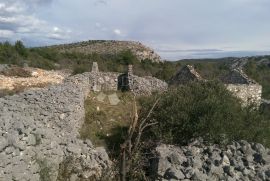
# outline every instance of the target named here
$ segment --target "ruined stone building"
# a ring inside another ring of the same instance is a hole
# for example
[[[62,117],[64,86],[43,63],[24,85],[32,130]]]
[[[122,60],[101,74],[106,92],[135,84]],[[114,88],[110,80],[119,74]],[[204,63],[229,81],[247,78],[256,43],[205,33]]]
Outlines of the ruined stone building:
[[[256,82],[248,77],[241,68],[232,68],[229,74],[222,79],[222,81],[225,85],[229,91],[230,91],[237,97],[241,99],[244,105],[250,103],[261,104],[262,86],[260,85]],[[170,85],[174,85],[185,84],[191,81],[202,81],[204,80],[199,73],[195,70],[193,66],[189,65],[187,65],[181,69],[170,81]]]
[[[168,86],[166,82],[150,76],[142,77],[137,76],[133,74],[133,69],[132,65],[129,65],[126,73],[108,72],[102,72],[98,70],[98,66],[96,62],[94,62],[93,65],[89,80],[91,83],[91,90],[96,92],[103,91],[115,91],[119,90],[126,91],[131,91],[135,93],[137,95],[149,95],[153,92],[157,91],[161,92],[167,90]]]
[[[254,103],[259,104],[261,103],[262,87],[262,86],[258,84],[258,83],[251,79],[244,73],[242,69],[232,69],[230,73],[223,81],[226,85],[227,89],[232,92],[235,96],[241,99],[244,103],[245,104],[250,102]]]
[[[196,71],[193,66],[189,65],[184,66],[179,72],[178,70],[177,74],[171,79],[170,84],[170,85],[174,85],[185,84],[191,81],[199,81],[203,80],[203,79],[199,73],[197,72]]]

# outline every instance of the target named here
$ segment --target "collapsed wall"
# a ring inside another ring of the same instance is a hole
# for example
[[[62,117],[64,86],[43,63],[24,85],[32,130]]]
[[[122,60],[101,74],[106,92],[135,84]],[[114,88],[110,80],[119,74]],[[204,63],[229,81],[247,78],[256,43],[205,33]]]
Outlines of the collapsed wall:
[[[228,90],[233,93],[234,96],[238,98],[242,101],[243,105],[246,105],[250,103],[254,103],[258,105],[260,105],[261,104],[262,86],[257,83],[253,80],[248,77],[243,71],[242,69],[238,68],[233,68],[230,72],[229,74],[222,78],[222,80],[221,80],[225,85]],[[193,66],[189,65],[187,65],[177,72],[175,76],[171,79],[170,84],[170,85],[174,86],[175,85],[187,84],[188,82],[195,81],[204,81],[204,80],[199,73],[195,70]]]
[[[230,91],[237,97],[245,104],[250,103],[261,104],[262,86],[258,84],[227,84],[226,86],[229,91]]]
[[[203,79],[199,73],[195,70],[193,66],[189,65],[187,65],[185,66],[177,72],[175,76],[170,80],[170,85],[173,85],[186,84],[191,81],[199,81],[203,80]]]
[[[119,90],[130,91],[139,96],[142,95],[150,95],[154,92],[161,92],[166,91],[168,87],[167,83],[154,77],[150,76],[140,77],[133,74],[133,68],[131,64],[130,66],[129,64],[127,73],[123,73],[105,72],[101,72],[98,70],[98,66],[96,62],[93,63],[92,72],[89,74],[90,78],[91,86],[91,90],[96,91],[115,91]]]
[[[129,87],[132,92],[136,95],[150,95],[154,92],[162,92],[166,91],[168,87],[167,83],[163,81],[153,77],[149,76],[144,77],[140,77],[135,75],[131,75],[129,78],[130,82]]]
[[[89,74],[86,73],[68,78],[63,84],[49,87],[44,89],[33,91],[30,90],[16,95],[0,98],[0,180],[29,180],[33,181],[45,179],[56,180],[59,176],[59,167],[67,158],[73,160],[67,164],[71,167],[76,164],[76,169],[72,169],[69,176],[75,180],[79,177],[82,178],[99,177],[104,169],[108,168],[110,164],[108,156],[103,148],[94,148],[89,140],[84,141],[79,139],[79,130],[84,120],[84,100],[89,91]]]
[[[222,80],[225,84],[228,90],[232,92],[235,96],[242,100],[243,104],[246,105],[249,103],[254,103],[258,105],[262,104],[261,103],[262,90],[262,86],[255,81],[250,78],[246,75],[242,69],[238,68],[233,68],[228,75],[223,78]]]

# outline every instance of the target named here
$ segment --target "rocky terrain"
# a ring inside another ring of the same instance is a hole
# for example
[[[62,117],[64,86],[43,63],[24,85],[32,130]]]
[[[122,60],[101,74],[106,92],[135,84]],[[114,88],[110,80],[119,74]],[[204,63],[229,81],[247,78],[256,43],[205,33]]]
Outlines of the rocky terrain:
[[[132,66],[129,66],[128,73],[124,74],[108,72],[99,72],[97,63],[94,63],[93,71],[68,77],[68,74],[55,71],[45,71],[40,69],[26,68],[11,68],[5,65],[0,67],[1,76],[0,77],[2,89],[14,89],[18,83],[28,89],[44,82],[45,88],[34,90],[30,89],[12,96],[3,96],[0,100],[0,180],[35,181],[47,179],[53,180],[97,180],[110,170],[112,164],[105,149],[101,147],[94,147],[89,139],[81,140],[79,132],[83,125],[85,118],[85,100],[91,91],[118,91],[122,78],[129,83],[120,86],[126,86],[137,95],[149,95],[154,91],[166,91],[168,87],[167,83],[152,77],[140,77],[133,74]],[[259,144],[245,141],[235,142],[227,146],[215,145],[209,145],[200,140],[196,140],[187,146],[177,146],[162,144],[156,147],[153,156],[150,160],[151,166],[151,175],[154,180],[226,180],[230,181],[237,180],[270,180],[270,150]],[[202,79],[191,66],[186,73],[190,73],[191,79]],[[270,103],[266,99],[264,103]]]
[[[62,71],[47,71],[42,69],[34,68],[22,68],[14,66],[2,65],[1,64],[0,71],[0,97],[7,94],[17,93],[27,89],[40,88],[45,87],[49,85],[59,84],[62,83],[65,78],[69,76],[69,73]]]
[[[29,90],[16,95],[0,98],[0,180],[34,181],[43,180],[52,180],[61,179],[63,175],[65,179],[70,178],[71,180],[84,179],[92,179],[99,178],[104,171],[111,165],[107,154],[103,148],[94,148],[90,140],[84,140],[79,139],[79,130],[84,121],[84,101],[89,91],[89,75],[78,75],[66,79],[63,84],[52,86],[38,90]]]
[[[64,76],[54,77],[50,73],[46,80],[46,71],[27,72],[24,72],[28,69],[16,68],[16,74],[21,73],[30,77],[17,78],[15,77],[9,79],[14,81],[23,80],[28,83],[29,86],[35,82],[50,80],[59,81],[59,84],[36,90],[27,90],[21,93],[11,96],[5,96],[0,99],[0,157],[1,161],[0,166],[0,180],[24,180],[28,181],[43,180],[48,177],[51,180],[68,179],[75,180],[82,179],[95,180],[101,177],[103,172],[110,168],[110,161],[104,148],[94,148],[90,140],[85,140],[79,139],[80,136],[79,131],[83,124],[85,119],[85,113],[84,102],[91,90],[92,92],[95,80],[98,80],[103,89],[117,91],[118,84],[117,79],[118,74],[99,72],[95,71],[68,77],[64,80]],[[139,94],[149,93],[160,89],[167,88],[167,84],[160,80],[149,77],[145,78],[134,76],[134,85],[136,88],[135,92]],[[6,73],[13,74],[13,71],[6,71]],[[7,81],[2,84],[9,86]],[[149,86],[141,86],[142,83]],[[50,75],[54,78],[49,79]]]
[[[246,181],[250,180],[257,181],[263,180],[264,181],[270,180],[270,150],[260,144],[254,143],[250,143],[246,141],[234,142],[224,147],[217,145],[206,145],[200,140],[196,140],[187,146],[178,147],[170,145],[161,144],[156,149],[155,159],[153,160],[152,167],[155,180],[184,180],[186,181],[191,180],[204,181],[209,180],[213,181],[223,180],[232,181],[241,180]]]
[[[89,40],[91,41],[78,42],[80,43],[67,44],[52,46],[52,47],[57,49],[61,51],[62,52],[77,52],[87,54],[93,54],[93,53],[109,55],[114,55],[123,51],[127,50],[131,50],[134,55],[141,61],[147,59],[148,59],[154,62],[162,62],[161,57],[157,54],[154,51],[154,50],[146,46],[139,42],[129,41],[125,41],[103,40],[97,40],[93,41]]]

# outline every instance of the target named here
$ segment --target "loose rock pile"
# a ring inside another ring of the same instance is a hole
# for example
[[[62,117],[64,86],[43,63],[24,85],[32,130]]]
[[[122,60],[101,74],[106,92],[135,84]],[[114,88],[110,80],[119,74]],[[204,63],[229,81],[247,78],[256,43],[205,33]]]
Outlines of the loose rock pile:
[[[254,143],[249,143],[246,141],[235,142],[223,148],[218,145],[205,146],[201,141],[197,140],[187,146],[180,147],[162,144],[156,148],[156,156],[152,164],[153,174],[156,180],[197,180],[201,181],[212,180],[210,181],[219,180],[225,180],[232,181],[241,180],[245,181],[252,180],[257,181],[264,180],[262,181],[270,180],[270,150],[262,145]]]
[[[168,88],[168,84],[165,82],[154,77],[149,76],[141,77],[134,75],[132,75],[128,78],[132,81],[129,83],[130,90],[133,92],[137,95],[150,95],[154,92],[163,92],[167,90]]]

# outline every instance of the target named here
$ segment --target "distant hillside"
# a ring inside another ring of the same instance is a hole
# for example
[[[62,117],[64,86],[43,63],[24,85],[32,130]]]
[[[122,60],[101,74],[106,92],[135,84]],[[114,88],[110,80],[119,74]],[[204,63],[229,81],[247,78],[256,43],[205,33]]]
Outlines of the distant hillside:
[[[152,50],[137,42],[117,41],[89,41],[72,44],[49,46],[51,47],[29,48],[25,48],[22,42],[18,41],[14,46],[8,42],[0,43],[0,64],[13,64],[21,66],[25,64],[31,67],[35,67],[49,70],[54,69],[68,69],[72,70],[74,74],[90,71],[93,62],[98,62],[101,71],[118,72],[126,72],[128,64],[134,64],[134,74],[141,76],[145,76],[150,75],[163,80],[169,81],[172,76],[180,69],[187,64],[193,65],[195,69],[199,72],[202,77],[209,80],[214,79],[220,79],[230,71],[230,67],[236,61],[245,61],[242,65],[247,75],[258,82],[263,86],[263,98],[270,99],[270,56],[257,56],[241,58],[234,58],[234,57],[215,59],[194,59],[177,61],[173,62],[169,61],[165,61],[162,63],[158,63],[161,61],[152,61],[148,59],[145,60],[135,55],[134,50],[138,52],[147,52],[154,57],[156,55]]]
[[[58,50],[63,53],[74,53],[72,52],[87,54],[94,54],[92,53],[107,55],[115,55],[120,53],[124,51],[130,50],[137,58],[140,61],[145,60],[147,59],[152,61],[153,62],[162,62],[161,58],[158,54],[154,52],[154,50],[146,46],[139,42],[131,41],[126,41],[104,40],[88,40],[90,41],[77,42],[79,43],[66,44],[51,46],[51,48],[54,48]]]

